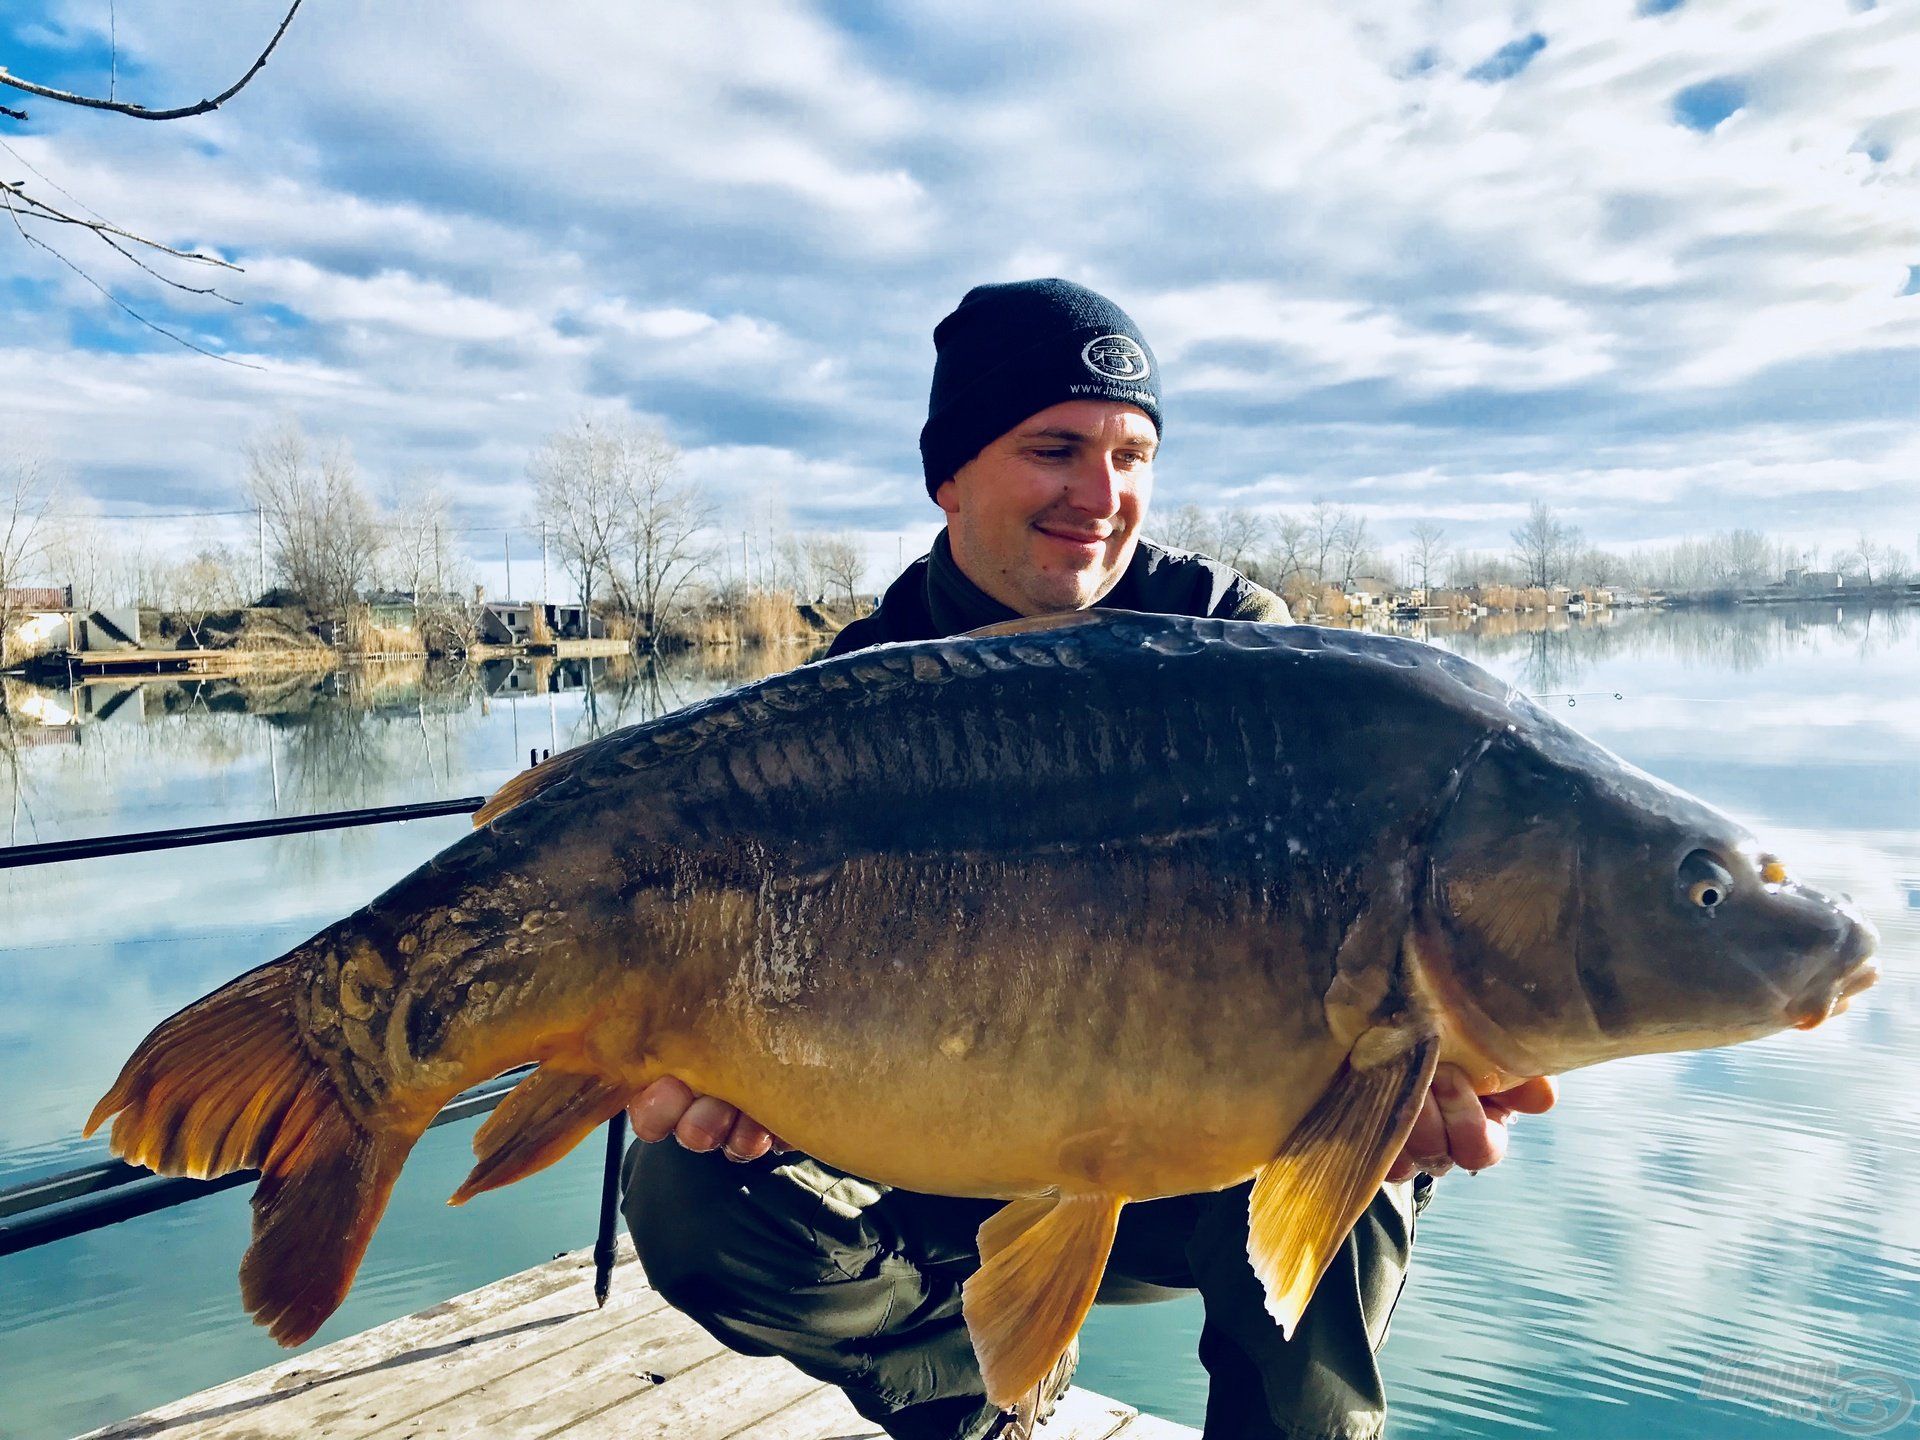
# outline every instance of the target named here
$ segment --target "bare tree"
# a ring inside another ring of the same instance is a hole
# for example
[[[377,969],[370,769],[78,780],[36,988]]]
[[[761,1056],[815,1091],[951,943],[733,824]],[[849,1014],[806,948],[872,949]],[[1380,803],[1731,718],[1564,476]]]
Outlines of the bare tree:
[[[389,511],[382,568],[387,588],[406,594],[412,602],[415,630],[431,653],[464,653],[477,641],[479,617],[472,595],[471,565],[453,543],[450,507],[445,491],[437,481],[413,477],[400,486]]]
[[[1216,511],[1208,554],[1238,569],[1244,569],[1265,540],[1270,527],[1267,518],[1246,508],[1235,506]]]
[[[1842,553],[1837,562],[1841,570],[1852,578],[1857,578],[1863,585],[1870,586],[1876,584],[1876,572],[1882,568],[1882,548],[1874,539],[1870,532],[1862,531],[1851,548]]]
[[[1310,563],[1311,530],[1307,521],[1296,515],[1282,515],[1271,531],[1272,541],[1257,567],[1273,589],[1284,592],[1290,587],[1297,587],[1306,576]]]
[[[1347,546],[1348,534],[1354,519],[1347,510],[1324,501],[1316,501],[1306,519],[1303,553],[1310,579],[1316,584],[1325,582],[1332,578],[1336,559]]]
[[[277,580],[319,615],[342,616],[375,579],[383,541],[380,514],[361,482],[345,442],[334,442],[316,456],[309,438],[297,424],[290,421],[248,443],[248,488],[261,514]]]
[[[245,561],[234,550],[222,544],[203,543],[192,557],[169,567],[157,600],[165,608],[173,612],[186,627],[194,648],[205,648],[201,631],[210,615],[239,608],[246,604]]]
[[[1380,568],[1371,548],[1372,540],[1365,517],[1345,515],[1338,534],[1337,553],[1341,569],[1340,584],[1347,585],[1357,576]]]
[[[1522,583],[1530,587],[1545,588],[1561,583],[1566,579],[1571,559],[1578,552],[1580,537],[1578,529],[1561,524],[1545,501],[1535,500],[1531,504],[1527,521],[1510,532],[1514,556],[1522,575]]]
[[[843,603],[850,607],[855,603],[855,595],[866,568],[865,551],[852,536],[844,532],[807,535],[801,542],[822,599],[830,591],[837,592]]]
[[[49,535],[48,522],[54,502],[53,484],[44,464],[35,456],[20,453],[0,463],[0,656],[4,656],[7,639],[20,619],[21,610],[14,593],[38,568],[45,557]]]
[[[710,548],[705,541],[714,519],[714,511],[698,488],[680,472],[680,451],[659,433],[629,424],[619,427],[616,435],[624,508],[620,544],[625,560],[623,585],[627,607],[640,621],[649,646],[655,645],[661,625],[675,612],[687,588],[709,559]]]
[[[1424,596],[1431,590],[1433,572],[1442,567],[1445,557],[1445,529],[1435,522],[1424,519],[1415,523],[1410,531],[1412,542],[1408,557],[1409,579],[1416,577],[1418,585]]]
[[[1207,514],[1199,505],[1188,503],[1168,512],[1154,525],[1153,534],[1160,543],[1170,548],[1196,552],[1205,552],[1209,538],[1210,527]]]
[[[549,438],[529,462],[528,472],[535,484],[536,517],[550,530],[563,563],[575,578],[582,605],[591,606],[598,581],[610,582],[622,539],[622,514],[626,499],[618,426],[600,426],[583,416]]]

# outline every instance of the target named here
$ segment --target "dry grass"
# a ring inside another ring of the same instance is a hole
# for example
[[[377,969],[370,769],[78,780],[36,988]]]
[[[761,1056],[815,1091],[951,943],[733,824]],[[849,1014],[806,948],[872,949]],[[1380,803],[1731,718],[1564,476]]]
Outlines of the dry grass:
[[[739,646],[756,647],[813,642],[819,639],[817,632],[804,619],[794,596],[786,592],[751,592],[713,603],[662,632],[662,639],[697,646]]]

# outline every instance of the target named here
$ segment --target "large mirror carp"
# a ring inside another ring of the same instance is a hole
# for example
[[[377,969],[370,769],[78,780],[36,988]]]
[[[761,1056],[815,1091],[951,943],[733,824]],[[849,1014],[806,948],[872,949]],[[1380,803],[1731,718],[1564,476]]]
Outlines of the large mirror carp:
[[[1277,1322],[1288,1328],[1402,1145],[1438,1061],[1461,1063],[1481,1091],[1618,1057],[1734,1043],[1821,1021],[1872,981],[1873,929],[1851,905],[1798,883],[1734,822],[1588,741],[1470,662],[1410,640],[1307,627],[1093,612],[856,654],[782,674],[560,755],[506,785],[476,817],[477,828],[353,915],[162,1022],[138,1048],[87,1124],[113,1117],[113,1151],[167,1175],[261,1170],[241,1284],[246,1306],[284,1344],[309,1338],[344,1297],[405,1158],[437,1110],[462,1090],[521,1063],[540,1062],[474,1135],[477,1162],[455,1203],[553,1164],[653,1079],[669,1073],[738,1106],[801,1149],[855,1173],[912,1190],[1012,1200],[984,1228],[964,1310],[992,1399],[1006,1405],[1031,1389],[1083,1322],[1125,1202],[1254,1183],[1249,1253]]]

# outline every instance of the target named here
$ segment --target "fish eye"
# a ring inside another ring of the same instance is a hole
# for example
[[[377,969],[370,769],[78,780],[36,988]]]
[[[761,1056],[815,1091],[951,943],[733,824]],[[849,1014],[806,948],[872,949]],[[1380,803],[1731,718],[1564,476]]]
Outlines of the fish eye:
[[[1733,876],[1711,853],[1704,850],[1696,850],[1688,855],[1679,868],[1678,879],[1689,903],[1697,908],[1710,911],[1722,903],[1732,893]]]

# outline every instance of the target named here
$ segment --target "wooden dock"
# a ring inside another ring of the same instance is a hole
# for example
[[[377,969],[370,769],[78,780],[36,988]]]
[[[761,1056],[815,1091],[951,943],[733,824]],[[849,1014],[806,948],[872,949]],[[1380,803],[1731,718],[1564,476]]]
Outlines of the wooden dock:
[[[516,1440],[563,1436],[570,1440],[872,1440],[882,1432],[859,1417],[837,1389],[809,1378],[782,1360],[742,1358],[723,1347],[650,1290],[625,1238],[611,1298],[604,1311],[593,1306],[591,1251],[581,1250],[411,1315],[93,1432],[89,1439],[298,1440],[449,1440],[453,1437]],[[1122,1403],[1075,1389],[1043,1430],[1044,1440],[1197,1440],[1199,1432],[1136,1412]]]

